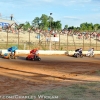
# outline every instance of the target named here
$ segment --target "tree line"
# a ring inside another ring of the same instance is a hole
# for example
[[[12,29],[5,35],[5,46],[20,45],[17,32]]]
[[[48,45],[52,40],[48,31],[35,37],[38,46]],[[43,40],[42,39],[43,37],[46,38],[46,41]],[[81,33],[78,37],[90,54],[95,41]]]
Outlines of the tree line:
[[[27,30],[32,27],[44,30],[69,30],[80,31],[84,32],[89,31],[89,32],[93,31],[97,31],[100,30],[100,24],[96,23],[98,24],[89,23],[85,22],[86,23],[81,23],[79,27],[69,26],[66,24],[64,27],[64,29],[62,29],[62,25],[61,21],[58,20],[56,21],[55,22],[52,16],[47,16],[49,15],[42,14],[41,17],[35,17],[30,24],[27,20],[23,25],[23,29],[26,30]],[[20,25],[22,25],[21,23]]]
[[[90,23],[84,22],[86,23],[82,23],[81,22],[80,27],[73,27],[75,26],[68,27],[68,25],[65,25],[64,29],[71,29],[75,31],[86,32],[95,32],[93,31],[98,32],[100,32],[100,24],[96,24]]]

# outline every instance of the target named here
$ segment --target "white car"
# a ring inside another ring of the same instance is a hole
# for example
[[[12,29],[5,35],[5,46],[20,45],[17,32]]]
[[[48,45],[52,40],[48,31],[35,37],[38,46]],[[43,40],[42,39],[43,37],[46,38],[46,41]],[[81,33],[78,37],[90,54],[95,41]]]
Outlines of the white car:
[[[86,55],[88,57],[94,57],[94,51],[90,49],[90,51],[89,49]]]

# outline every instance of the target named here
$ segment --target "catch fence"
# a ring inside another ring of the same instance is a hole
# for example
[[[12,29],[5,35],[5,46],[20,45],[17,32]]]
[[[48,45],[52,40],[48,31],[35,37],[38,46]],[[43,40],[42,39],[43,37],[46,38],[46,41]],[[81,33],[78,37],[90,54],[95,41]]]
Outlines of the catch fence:
[[[52,35],[47,32],[43,33],[36,32],[32,31],[31,32],[25,31],[27,32],[17,31],[17,33],[14,33],[6,31],[1,31],[0,34],[0,49],[6,49],[12,46],[18,46],[18,49],[25,50],[30,50],[34,48],[38,48],[42,50],[64,50],[69,51],[74,50],[78,48],[82,48],[87,51],[89,48],[93,48],[98,51],[100,50],[100,41],[99,36],[97,33],[95,36],[91,36],[91,34],[88,34],[89,37],[87,39],[85,34],[82,34],[81,38],[80,39],[80,35],[75,33],[71,34],[68,33],[66,34],[60,32],[56,33],[56,36],[54,37],[54,34]],[[51,41],[50,38],[52,37],[57,38],[58,38],[58,41]],[[46,39],[49,38],[49,41]]]

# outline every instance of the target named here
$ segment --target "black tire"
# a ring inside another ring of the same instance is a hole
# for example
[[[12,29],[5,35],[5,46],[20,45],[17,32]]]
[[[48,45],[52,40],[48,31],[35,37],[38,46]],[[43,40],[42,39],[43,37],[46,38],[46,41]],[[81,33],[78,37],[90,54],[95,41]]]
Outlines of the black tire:
[[[38,58],[38,61],[41,61],[41,58]]]
[[[14,59],[17,59],[17,57],[14,57]]]
[[[26,60],[28,60],[28,57],[26,57]]]
[[[11,55],[10,56],[9,54],[8,59],[11,59]]]
[[[90,58],[93,56],[89,55],[89,59]]]
[[[83,58],[83,55],[80,55],[81,58]]]
[[[94,57],[94,55],[91,56]]]
[[[92,57],[94,58],[96,56],[93,55]]]
[[[75,57],[75,53],[74,55],[71,56]]]
[[[30,60],[35,61],[35,59],[33,58]]]
[[[12,55],[11,59],[15,59],[14,55],[13,57]]]
[[[89,57],[90,58],[94,56],[90,54]]]
[[[80,55],[78,54],[77,53],[76,58],[79,58]]]
[[[8,59],[11,59],[11,57],[8,57]]]

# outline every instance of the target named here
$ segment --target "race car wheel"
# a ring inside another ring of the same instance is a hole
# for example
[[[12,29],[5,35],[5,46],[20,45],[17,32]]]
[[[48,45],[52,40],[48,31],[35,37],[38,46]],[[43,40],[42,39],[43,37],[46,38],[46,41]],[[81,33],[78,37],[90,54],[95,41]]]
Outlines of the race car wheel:
[[[83,58],[83,55],[80,55],[81,58]]]
[[[35,59],[33,58],[30,60],[35,61]]]
[[[77,53],[76,58],[79,58],[79,55]]]
[[[39,58],[38,61],[41,61],[41,58]]]
[[[26,60],[28,60],[28,57],[26,57]]]

